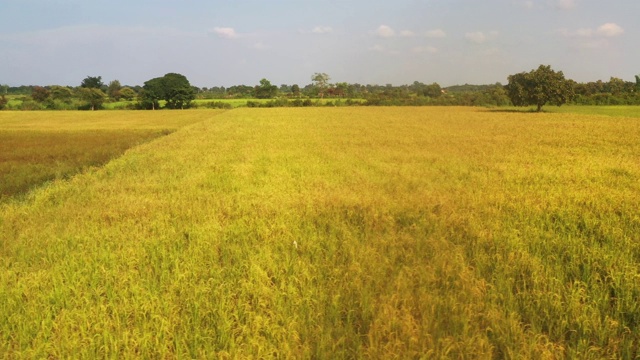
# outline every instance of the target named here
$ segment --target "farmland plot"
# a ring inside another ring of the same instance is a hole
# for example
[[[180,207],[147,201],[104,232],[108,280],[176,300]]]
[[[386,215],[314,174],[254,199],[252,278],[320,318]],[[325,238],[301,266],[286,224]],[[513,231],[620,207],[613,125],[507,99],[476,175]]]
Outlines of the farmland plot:
[[[640,124],[633,118],[562,114],[501,113],[465,108],[315,108],[311,109],[238,109],[222,113],[191,111],[165,113],[202,117],[168,136],[140,145],[104,166],[32,191],[23,201],[0,204],[0,352],[14,358],[69,357],[218,358],[574,358],[637,358],[640,338],[640,214],[637,209],[640,191]]]

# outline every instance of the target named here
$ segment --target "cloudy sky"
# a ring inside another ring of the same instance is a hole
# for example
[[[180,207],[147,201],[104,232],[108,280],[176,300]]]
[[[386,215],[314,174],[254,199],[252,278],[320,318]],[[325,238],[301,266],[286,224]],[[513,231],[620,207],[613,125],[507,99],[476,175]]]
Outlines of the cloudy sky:
[[[12,85],[78,85],[87,76],[101,76],[106,83],[117,78],[122,84],[141,85],[147,80],[173,71],[183,74],[196,86],[256,85],[263,77],[275,84],[309,84],[314,72],[328,72],[332,82],[402,85],[418,81],[440,85],[506,83],[508,75],[546,64],[577,81],[608,80],[612,75],[631,82],[640,71],[640,0],[253,0],[0,0],[0,83]]]

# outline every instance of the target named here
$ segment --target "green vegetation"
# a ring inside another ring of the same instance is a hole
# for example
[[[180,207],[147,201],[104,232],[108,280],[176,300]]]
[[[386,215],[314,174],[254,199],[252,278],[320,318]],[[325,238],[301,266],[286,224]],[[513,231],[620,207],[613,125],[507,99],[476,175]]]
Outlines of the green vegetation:
[[[170,109],[183,109],[191,107],[191,101],[195,99],[193,90],[187,78],[183,75],[175,73],[169,73],[161,77],[152,79],[145,82],[141,96],[141,108],[154,110],[160,107],[160,100],[164,100],[165,106]]]
[[[509,83],[506,87],[508,95],[513,105],[518,106],[525,106],[536,105],[536,111],[540,112],[543,106],[547,104],[560,106],[569,102],[574,96],[574,87],[573,83],[565,79],[562,71],[556,72],[549,66],[540,65],[538,68],[527,73],[524,72],[508,76]]]
[[[80,121],[67,113],[47,113],[47,118],[30,118],[33,113],[0,113],[0,128],[42,130],[53,129],[124,128],[129,120],[139,128],[163,128],[167,122],[192,123],[167,136],[134,148],[105,165],[30,192],[24,200],[0,204],[0,353],[9,358],[484,358],[630,359],[640,357],[640,256],[638,204],[640,200],[639,127],[638,118],[545,113],[502,112],[457,107],[237,109],[221,113],[208,110],[145,112],[104,112]]]
[[[255,107],[290,107],[327,105],[332,106],[468,106],[499,107],[536,105],[539,112],[545,104],[605,105],[640,105],[640,75],[635,83],[613,77],[607,82],[601,81],[582,83],[564,79],[563,73],[551,70],[550,66],[541,65],[537,70],[511,75],[507,86],[497,83],[489,85],[458,85],[442,88],[438,83],[426,84],[415,80],[411,85],[374,85],[350,84],[345,82],[329,83],[330,77],[325,73],[315,73],[311,78],[312,83],[305,86],[282,84],[278,87],[264,77],[256,86],[236,85],[230,87],[216,86],[209,88],[192,86],[184,75],[173,73],[146,81],[144,86],[124,86],[116,79],[105,85],[100,76],[84,78],[80,87],[50,86],[22,86],[18,87],[0,86],[0,92],[4,92],[8,97],[0,97],[0,111],[3,107],[12,110],[83,110],[108,109],[127,110],[167,108],[172,109],[183,109],[195,107],[226,109],[242,106]]]

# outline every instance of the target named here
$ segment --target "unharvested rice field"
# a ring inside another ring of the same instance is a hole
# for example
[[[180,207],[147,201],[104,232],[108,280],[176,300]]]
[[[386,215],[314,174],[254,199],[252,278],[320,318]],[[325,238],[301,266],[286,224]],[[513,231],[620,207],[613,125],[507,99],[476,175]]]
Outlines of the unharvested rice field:
[[[165,113],[155,114],[127,112],[103,113],[57,112],[2,112],[0,118],[0,202],[23,194],[30,189],[48,181],[66,179],[92,166],[99,166],[122,154],[126,149],[174,131],[182,126],[203,120],[197,116],[181,116]]]
[[[75,176],[43,184],[25,195],[0,203],[0,356],[7,358],[230,358],[326,359],[365,358],[571,359],[638,358],[640,349],[640,118],[581,114],[500,112],[470,108],[293,108],[136,112],[0,113],[0,131],[40,132],[70,130],[174,129],[172,133],[132,148],[103,166],[86,168]]]

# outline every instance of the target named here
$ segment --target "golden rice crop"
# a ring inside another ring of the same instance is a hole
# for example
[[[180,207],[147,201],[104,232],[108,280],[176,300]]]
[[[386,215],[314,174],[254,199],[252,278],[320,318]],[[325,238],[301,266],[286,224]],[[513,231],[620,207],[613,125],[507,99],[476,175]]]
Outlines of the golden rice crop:
[[[120,155],[128,148],[157,137],[174,131],[181,126],[200,121],[200,117],[191,115],[183,116],[164,114],[159,115],[131,112],[121,112],[110,114],[102,112],[1,112],[0,118],[0,201],[11,198],[47,181],[67,178],[91,166],[99,166],[113,158]]]
[[[637,358],[640,336],[640,245],[639,180],[640,127],[637,119],[565,114],[520,114],[464,108],[307,108],[303,109],[238,109],[226,112],[192,111],[157,112],[160,121],[192,116],[201,121],[132,149],[108,164],[33,191],[22,201],[0,205],[0,353],[12,358],[423,358]]]

